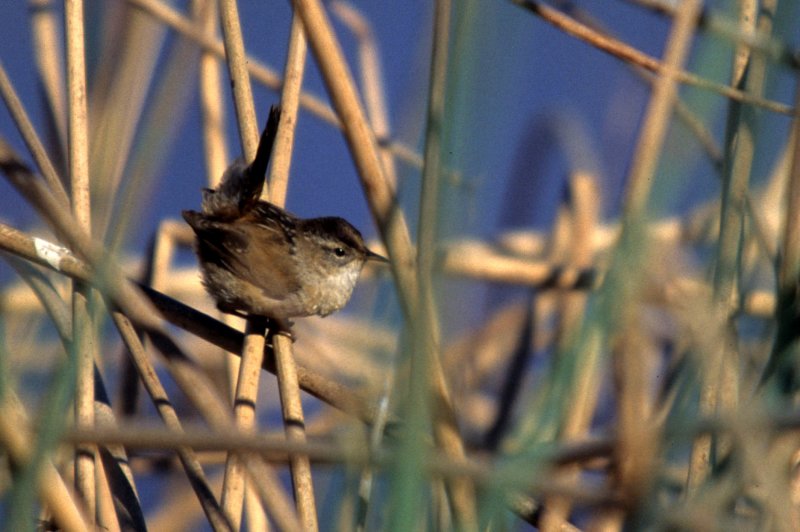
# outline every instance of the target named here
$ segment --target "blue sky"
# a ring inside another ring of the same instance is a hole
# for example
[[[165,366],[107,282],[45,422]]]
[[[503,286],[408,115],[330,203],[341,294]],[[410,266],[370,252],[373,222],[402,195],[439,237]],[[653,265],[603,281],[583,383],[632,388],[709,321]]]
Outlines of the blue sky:
[[[462,39],[453,55],[446,128],[446,163],[463,177],[461,182],[446,191],[452,230],[489,237],[502,226],[548,227],[564,194],[566,171],[577,164],[597,172],[606,217],[614,217],[648,93],[645,85],[621,62],[561,32],[509,2],[456,2],[463,9],[454,16],[454,39]],[[425,109],[432,13],[429,1],[385,2],[353,1],[372,24],[380,48],[390,119],[397,139],[420,149]],[[347,148],[339,132],[305,112],[299,118],[287,208],[303,216],[336,215],[347,217],[367,235],[375,234]],[[150,179],[152,183],[137,206],[137,221],[125,247],[134,254],[142,250],[160,220],[179,217],[181,209],[197,207],[205,178],[196,89],[191,89],[186,114],[178,117],[181,127],[177,140]],[[42,128],[43,118],[33,65],[27,2],[13,2],[6,6],[0,25],[0,56],[36,125]],[[239,2],[246,47],[251,54],[280,71],[283,65],[290,13],[288,2]],[[621,1],[577,3],[626,42],[658,57],[668,32],[668,21]],[[685,153],[677,152],[696,179],[672,192],[667,209],[697,202],[714,191],[716,181],[710,166],[692,146]],[[23,229],[33,226],[37,218],[0,179],[0,217]],[[413,224],[419,188],[419,172],[406,167],[401,173],[400,196]],[[269,106],[279,100],[275,92],[253,84],[259,121],[265,120]],[[0,133],[30,160],[4,107],[0,112]],[[355,41],[343,24],[334,24],[352,68],[357,70]],[[311,59],[304,88],[324,98],[325,89]],[[228,98],[228,143],[232,155],[239,154],[232,103]],[[721,120],[712,113],[711,128],[721,137]],[[90,47],[90,59],[104,52]],[[724,102],[716,96],[714,106],[721,109]],[[87,1],[87,14],[96,3]]]
[[[554,30],[535,17],[508,3],[476,3],[481,13],[471,22],[473,45],[461,75],[465,89],[458,93],[466,108],[459,110],[461,128],[470,134],[453,142],[465,148],[454,163],[490,195],[499,193],[510,172],[525,161],[525,150],[519,143],[521,137],[554,114],[567,114],[582,124],[600,154],[605,143],[616,154],[624,152],[637,121],[645,92],[617,61]],[[425,107],[431,13],[429,3],[412,1],[395,3],[355,2],[372,24],[379,41],[391,122],[402,141],[419,147]],[[346,146],[338,133],[308,113],[300,116],[288,206],[302,215],[341,214],[355,220],[367,233],[372,230]],[[155,222],[196,204],[204,178],[197,98],[194,90],[178,140],[154,181],[155,188],[142,212],[142,219]],[[27,5],[21,1],[7,6],[0,27],[0,56],[36,125],[41,128],[43,122],[33,63]],[[290,12],[286,2],[242,2],[240,8],[248,51],[280,71],[282,66]],[[17,225],[28,226],[35,219],[3,185],[3,214]],[[25,150],[4,108],[0,113],[0,133],[25,155]],[[278,101],[277,93],[255,86],[258,119],[264,120],[269,105]],[[313,93],[324,96],[324,89],[312,60],[309,65],[305,87]],[[610,180],[619,182],[624,156],[597,162],[597,168],[615,174]],[[612,12],[605,14],[625,26],[625,19],[637,14],[616,2],[608,2]],[[355,56],[355,41],[341,24],[335,26],[351,62]],[[238,147],[231,105],[228,101],[229,145],[233,154]],[[138,225],[130,243],[138,247],[154,225],[147,223]],[[613,110],[613,97],[625,91],[632,109]],[[654,18],[637,16],[638,21],[660,32],[666,25]],[[636,44],[659,47],[651,32],[649,41]],[[407,193],[412,198],[417,192],[413,186]]]

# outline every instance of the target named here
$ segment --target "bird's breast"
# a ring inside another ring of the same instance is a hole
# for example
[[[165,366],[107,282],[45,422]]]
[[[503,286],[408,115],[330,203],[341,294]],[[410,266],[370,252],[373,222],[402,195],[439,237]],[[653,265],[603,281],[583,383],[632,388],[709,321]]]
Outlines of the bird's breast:
[[[358,278],[360,269],[356,268],[344,268],[333,274],[306,281],[303,291],[307,305],[313,314],[325,316],[342,308],[349,300]]]

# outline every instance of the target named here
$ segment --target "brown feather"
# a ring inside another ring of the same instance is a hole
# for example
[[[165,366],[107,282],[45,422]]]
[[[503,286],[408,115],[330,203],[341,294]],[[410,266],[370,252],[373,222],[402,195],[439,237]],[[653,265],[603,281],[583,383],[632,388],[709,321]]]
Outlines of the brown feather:
[[[198,252],[202,261],[216,264],[231,272],[235,276],[261,289],[268,298],[281,299],[287,294],[299,290],[299,282],[284,272],[292,272],[295,266],[288,262],[296,260],[289,250],[285,237],[277,223],[258,223],[259,217],[250,215],[241,218],[234,223],[216,221],[194,211],[184,211],[183,216],[198,236]],[[249,265],[257,266],[271,261],[274,266],[263,269],[271,273],[270,279],[257,275]],[[287,248],[279,253],[280,248]]]

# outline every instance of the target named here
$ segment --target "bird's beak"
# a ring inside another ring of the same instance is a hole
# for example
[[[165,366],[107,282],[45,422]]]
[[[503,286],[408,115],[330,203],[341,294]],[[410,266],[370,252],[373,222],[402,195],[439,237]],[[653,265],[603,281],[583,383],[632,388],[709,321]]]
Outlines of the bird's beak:
[[[384,263],[389,263],[388,259],[378,254],[371,251],[371,250],[367,249],[366,254],[366,259]]]

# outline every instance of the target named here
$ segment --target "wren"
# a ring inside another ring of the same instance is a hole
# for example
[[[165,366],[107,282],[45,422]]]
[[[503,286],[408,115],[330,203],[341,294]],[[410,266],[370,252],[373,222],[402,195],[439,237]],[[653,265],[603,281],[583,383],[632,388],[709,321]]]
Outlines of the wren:
[[[248,314],[273,318],[285,329],[289,318],[316,315],[325,316],[342,308],[350,297],[366,260],[389,262],[385,258],[367,249],[359,230],[340,217],[300,218],[260,198],[280,116],[280,108],[273,107],[260,140],[256,156],[249,165],[238,159],[225,172],[217,189],[204,189],[201,212],[188,210],[181,213],[196,235],[196,249],[205,288],[215,301],[219,310],[236,315]]]

